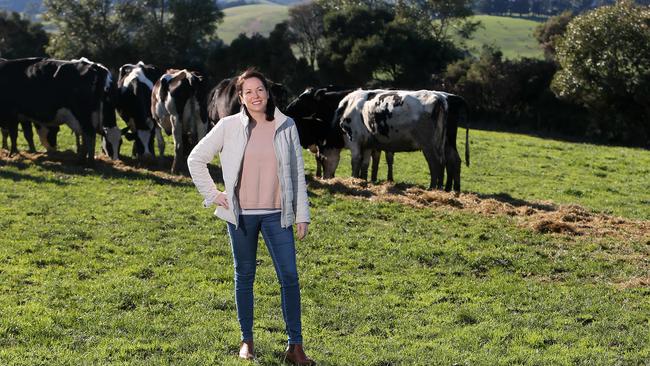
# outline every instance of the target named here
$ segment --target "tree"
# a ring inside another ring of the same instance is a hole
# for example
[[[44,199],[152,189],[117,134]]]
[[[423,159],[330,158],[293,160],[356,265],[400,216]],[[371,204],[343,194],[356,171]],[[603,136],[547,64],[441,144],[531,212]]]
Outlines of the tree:
[[[223,15],[212,0],[66,0],[45,0],[46,11],[44,15],[59,30],[51,37],[48,50],[53,56],[64,59],[82,56],[116,67],[126,62],[133,62],[137,59],[151,60],[165,66],[173,65],[187,67],[201,65],[209,47],[213,46],[215,41],[213,34]]]
[[[552,85],[553,91],[561,97],[582,104],[600,117],[592,129],[592,133],[609,139],[650,145],[650,8],[643,6],[637,6],[629,1],[619,1],[615,5],[602,7],[577,17],[569,23],[565,34],[557,47],[557,60],[562,69],[555,75]]]
[[[323,22],[324,10],[322,6],[315,2],[304,3],[293,6],[289,9],[289,17],[288,24],[293,37],[294,42],[298,47],[302,54],[306,59],[309,65],[314,69],[317,55],[322,50],[323,36]]]
[[[412,23],[415,27],[432,36],[439,41],[446,41],[450,40],[450,29],[456,29],[458,34],[465,38],[469,38],[480,26],[480,21],[473,21],[468,18],[473,14],[471,7],[473,3],[472,0],[416,0],[414,1],[396,0],[396,7],[397,16],[402,22]]]
[[[394,14],[386,9],[371,9],[367,7],[352,7],[345,10],[327,12],[324,18],[324,31],[325,37],[323,50],[318,56],[318,65],[323,79],[336,84],[347,84],[362,85],[371,79],[377,61],[376,57],[366,59],[361,62],[356,62],[352,64],[347,60],[356,44],[370,42],[370,38],[382,33],[388,23],[394,19]]]
[[[48,37],[41,24],[37,23],[33,23],[28,20],[24,19],[16,12],[9,13],[5,12],[0,12],[0,57],[7,58],[17,58],[37,56],[46,56],[45,47],[48,41]]]
[[[572,11],[565,11],[559,15],[549,18],[545,23],[541,24],[535,29],[534,34],[535,37],[544,51],[545,56],[547,60],[552,60],[555,58],[556,50],[556,45],[559,40],[566,31],[567,26],[573,17]]]

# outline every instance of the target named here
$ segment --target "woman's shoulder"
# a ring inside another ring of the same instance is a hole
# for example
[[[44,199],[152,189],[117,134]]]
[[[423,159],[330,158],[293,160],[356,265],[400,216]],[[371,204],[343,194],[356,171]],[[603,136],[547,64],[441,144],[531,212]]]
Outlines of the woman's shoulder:
[[[217,123],[217,125],[222,125],[224,129],[225,128],[230,128],[237,125],[240,125],[240,115],[241,114],[238,113],[231,115],[221,118]]]

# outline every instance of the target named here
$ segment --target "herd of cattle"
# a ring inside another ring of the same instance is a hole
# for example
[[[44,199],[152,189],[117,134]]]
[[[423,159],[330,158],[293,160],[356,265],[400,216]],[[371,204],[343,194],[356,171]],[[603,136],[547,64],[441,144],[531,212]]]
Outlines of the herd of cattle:
[[[3,147],[6,148],[6,133],[11,137],[11,154],[17,153],[16,142],[20,122],[31,151],[35,150],[30,122],[35,124],[41,142],[48,151],[56,150],[56,135],[61,124],[67,124],[81,140],[77,139],[77,149],[80,160],[93,163],[97,135],[101,135],[102,151],[112,159],[118,159],[122,138],[134,140],[132,156],[145,159],[155,156],[154,141],[158,144],[159,155],[163,155],[165,146],[162,131],[174,138],[174,158],[171,169],[175,173],[186,170],[186,158],[193,147],[222,117],[239,112],[240,106],[235,90],[235,79],[225,79],[209,91],[202,76],[194,71],[169,69],[164,72],[142,62],[120,66],[117,82],[106,67],[84,58],[70,61],[41,58],[26,58],[11,60],[0,59],[0,124],[3,134]],[[351,150],[353,177],[365,178],[372,157],[371,180],[376,181],[379,155],[384,150],[388,167],[388,180],[393,181],[393,152],[422,150],[429,167],[431,180],[430,188],[443,189],[443,176],[447,172],[446,190],[460,191],[461,158],[456,148],[457,127],[461,122],[467,126],[467,108],[463,97],[438,91],[373,90],[328,88],[309,88],[287,105],[285,89],[279,84],[272,84],[271,91],[277,106],[295,120],[300,136],[301,145],[315,154],[317,166],[316,176],[334,177],[342,148]],[[119,113],[128,126],[118,129],[115,111]],[[469,165],[468,129],[466,131],[465,162]]]

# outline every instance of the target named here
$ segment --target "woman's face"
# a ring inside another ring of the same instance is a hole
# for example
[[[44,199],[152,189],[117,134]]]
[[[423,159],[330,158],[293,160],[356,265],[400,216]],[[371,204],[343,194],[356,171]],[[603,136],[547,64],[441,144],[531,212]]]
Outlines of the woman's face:
[[[252,77],[245,80],[242,85],[242,94],[240,97],[242,104],[245,105],[249,112],[265,113],[268,100],[268,93],[261,80],[255,77]]]

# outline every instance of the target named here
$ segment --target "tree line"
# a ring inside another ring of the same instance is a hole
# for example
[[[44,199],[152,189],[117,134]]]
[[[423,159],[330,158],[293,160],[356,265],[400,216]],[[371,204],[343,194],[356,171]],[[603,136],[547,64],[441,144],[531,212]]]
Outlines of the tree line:
[[[288,20],[276,25],[269,36],[241,34],[227,46],[219,39],[216,31],[224,13],[210,0],[46,0],[45,20],[57,30],[47,34],[41,24],[29,22],[16,14],[0,13],[0,57],[49,56],[66,59],[84,56],[101,62],[115,70],[122,64],[143,61],[165,67],[189,68],[200,71],[214,83],[253,64],[276,82],[284,82],[292,96],[300,93],[305,87],[334,84],[350,87],[380,87],[445,90],[465,97],[472,109],[472,120],[497,128],[520,129],[577,136],[595,141],[650,146],[650,11],[648,7],[624,0],[579,14],[568,11],[552,17],[538,27],[535,34],[546,59],[505,60],[500,50],[486,45],[478,57],[473,57],[454,40],[471,37],[481,24],[471,18],[475,4],[468,0],[441,1],[371,0],[318,0],[290,7]]]

